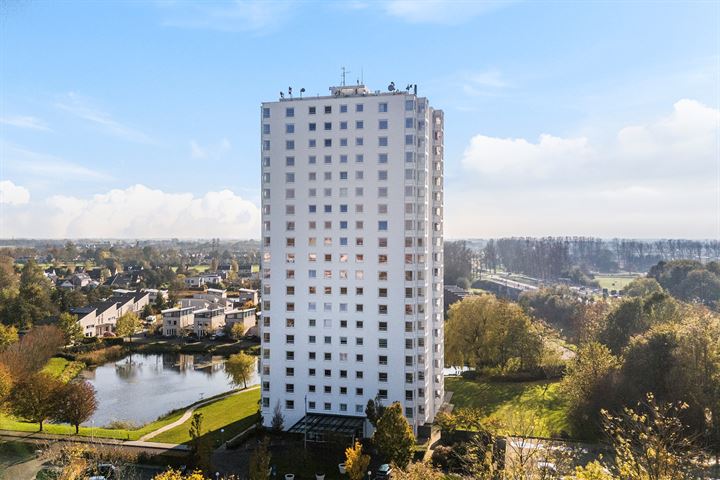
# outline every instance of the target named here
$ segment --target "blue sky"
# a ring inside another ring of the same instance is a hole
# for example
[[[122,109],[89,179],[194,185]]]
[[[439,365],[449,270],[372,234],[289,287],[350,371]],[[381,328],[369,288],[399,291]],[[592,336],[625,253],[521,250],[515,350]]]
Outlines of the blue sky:
[[[389,82],[418,84],[419,92],[446,113],[446,234],[450,237],[487,237],[505,235],[575,235],[708,238],[720,236],[719,158],[720,102],[720,7],[718,2],[451,2],[425,1],[313,2],[9,2],[0,6],[0,237],[258,237],[259,105],[290,86],[321,94],[340,80],[341,66],[349,68],[348,80],[361,76],[371,89],[383,89]]]

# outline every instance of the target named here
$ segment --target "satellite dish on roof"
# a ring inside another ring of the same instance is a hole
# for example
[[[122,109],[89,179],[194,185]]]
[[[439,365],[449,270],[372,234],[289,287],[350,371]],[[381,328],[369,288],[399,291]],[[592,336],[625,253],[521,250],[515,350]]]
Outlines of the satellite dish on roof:
[[[391,82],[388,87],[388,91],[392,92],[395,91],[396,88],[394,82]]]

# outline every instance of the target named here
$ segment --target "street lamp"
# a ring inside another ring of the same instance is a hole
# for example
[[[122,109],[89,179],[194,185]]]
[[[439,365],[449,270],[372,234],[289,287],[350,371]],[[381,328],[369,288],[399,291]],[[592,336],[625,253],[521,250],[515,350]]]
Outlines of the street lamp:
[[[222,428],[220,429],[221,437],[221,447],[224,443],[224,428]]]

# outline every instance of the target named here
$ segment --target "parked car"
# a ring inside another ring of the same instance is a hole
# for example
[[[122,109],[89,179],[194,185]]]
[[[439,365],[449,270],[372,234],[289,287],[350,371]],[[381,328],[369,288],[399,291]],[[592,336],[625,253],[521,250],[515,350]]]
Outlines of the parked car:
[[[375,480],[388,480],[392,478],[392,469],[390,465],[388,464],[384,464],[380,465],[377,471],[375,476]]]

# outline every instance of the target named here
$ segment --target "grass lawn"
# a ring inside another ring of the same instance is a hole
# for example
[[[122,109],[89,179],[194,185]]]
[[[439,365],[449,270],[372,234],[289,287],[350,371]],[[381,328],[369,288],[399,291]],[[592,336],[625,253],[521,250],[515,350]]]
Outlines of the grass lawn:
[[[260,394],[260,389],[256,388],[252,390],[244,391],[221,400],[219,400],[199,408],[194,412],[203,414],[203,430],[207,432],[211,439],[213,445],[226,441],[243,431],[257,421],[256,416]],[[189,418],[185,423],[148,440],[150,441],[164,443],[182,444],[190,441],[189,430],[191,420]],[[220,433],[221,428],[225,430],[224,434]]]
[[[535,425],[532,436],[557,437],[563,432],[572,433],[567,418],[567,407],[559,390],[559,382],[538,381],[530,382],[491,382],[483,379],[477,380],[466,380],[460,377],[447,377],[445,381],[445,389],[454,392],[451,402],[456,408],[469,407],[479,408],[484,411],[486,420],[504,425],[500,429],[502,433],[513,434],[530,433],[522,426],[530,421]]]
[[[137,440],[142,436],[163,426],[176,420],[182,416],[183,410],[149,423],[138,429],[133,430],[121,429],[114,429],[95,427],[96,428],[81,426],[79,436],[117,439],[124,440]],[[38,424],[26,422],[5,414],[0,414],[0,430],[9,430],[27,432],[38,432]],[[67,435],[75,435],[75,428],[69,425],[44,423],[43,433]]]
[[[68,382],[77,376],[85,366],[82,362],[71,361],[60,357],[53,357],[48,362],[42,371],[62,380],[64,382]]]
[[[619,274],[617,275],[595,275],[594,277],[599,283],[602,288],[606,288],[609,290],[620,290],[633,281],[634,279],[638,277],[637,275],[627,274]]]

